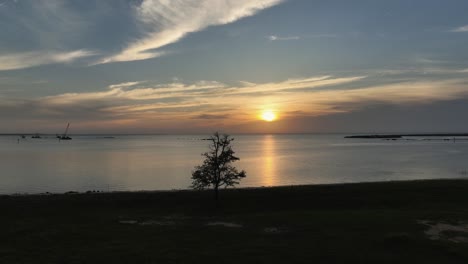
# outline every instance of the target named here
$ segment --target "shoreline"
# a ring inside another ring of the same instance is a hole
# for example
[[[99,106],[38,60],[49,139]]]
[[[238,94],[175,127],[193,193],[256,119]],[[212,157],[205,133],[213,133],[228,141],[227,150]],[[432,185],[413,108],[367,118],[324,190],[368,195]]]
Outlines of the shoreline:
[[[460,177],[455,178],[445,178],[423,179],[397,180],[379,181],[354,182],[340,183],[328,183],[306,184],[289,185],[267,186],[237,187],[220,190],[223,192],[226,191],[250,191],[270,189],[297,188],[311,188],[321,186],[349,186],[353,185],[384,184],[412,183],[425,182],[459,181],[464,181],[468,182],[468,178]],[[114,191],[94,190],[80,191],[52,192],[28,193],[22,193],[0,194],[0,198],[3,196],[16,197],[39,196],[75,195],[98,194],[116,194],[149,193],[147,194],[156,193],[169,193],[192,192],[208,192],[212,189],[198,190],[187,188],[188,189],[152,190],[118,190]]]
[[[382,139],[397,139],[405,137],[468,137],[468,133],[417,133],[413,134],[367,134],[353,135],[343,137],[345,138],[351,138],[370,139],[375,139],[373,138]]]

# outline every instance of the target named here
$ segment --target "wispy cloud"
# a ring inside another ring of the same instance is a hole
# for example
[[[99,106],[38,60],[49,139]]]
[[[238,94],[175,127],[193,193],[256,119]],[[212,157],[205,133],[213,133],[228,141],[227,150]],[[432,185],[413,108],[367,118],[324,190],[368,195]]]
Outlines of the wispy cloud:
[[[212,114],[200,114],[202,115],[195,116],[194,119],[204,119],[211,120],[222,119],[226,119],[230,117],[230,115],[226,115]]]
[[[190,33],[200,31],[210,26],[221,25],[231,23],[245,17],[251,16],[262,10],[280,3],[283,0],[226,0],[222,1],[216,0],[204,0],[194,1],[182,0],[176,1],[154,0],[143,0],[142,4],[135,8],[137,19],[141,21],[147,32],[143,37],[132,42],[118,54],[103,59],[98,63],[105,63],[126,61],[143,60],[157,57],[165,55],[166,53],[157,49],[178,41]]]
[[[468,89],[463,84],[467,81],[464,79],[448,79],[450,80],[430,81],[408,81],[394,84],[376,85],[370,87],[353,89],[336,91],[322,91],[315,93],[314,97],[316,102],[323,102],[329,105],[344,103],[354,103],[359,102],[363,103],[376,102],[382,102],[398,104],[415,103],[425,103],[435,101],[456,99],[460,96],[464,96],[468,95]]]
[[[328,39],[337,38],[340,36],[336,34],[326,33],[322,33],[324,34],[317,34],[297,35],[284,36],[274,35],[270,35],[266,37],[269,41],[289,41],[293,40],[312,39]]]
[[[145,82],[141,81],[138,81],[136,82],[127,82],[116,84],[111,85],[110,84],[109,89],[113,90],[111,89],[118,89],[130,87],[143,83]]]
[[[278,82],[258,84],[252,84],[246,87],[233,87],[229,88],[230,93],[235,94],[250,94],[259,93],[268,94],[274,92],[293,92],[297,90],[306,89],[310,89],[321,88],[329,86],[338,85],[354,82],[364,79],[366,76],[338,77],[334,77],[327,75],[325,76],[314,77],[295,79],[289,79],[284,81]]]
[[[78,103],[82,104],[84,101],[107,100],[112,101],[117,100],[149,101],[154,100],[190,98],[194,98],[194,100],[211,100],[210,98],[225,96],[250,96],[254,94],[263,94],[270,95],[277,92],[284,93],[288,92],[292,93],[302,89],[313,89],[335,85],[340,85],[358,81],[366,77],[362,76],[335,78],[331,76],[320,76],[297,79],[289,79],[285,81],[274,83],[263,83],[261,84],[249,83],[249,86],[231,86],[215,81],[200,81],[193,84],[186,84],[178,82],[166,84],[153,85],[152,87],[142,87],[130,89],[134,86],[143,82],[129,82],[111,85],[108,90],[95,92],[81,93],[68,93],[52,96],[43,97],[42,100],[55,104],[69,104]],[[203,97],[209,99],[199,99]]]
[[[13,53],[2,55],[0,55],[0,71],[9,70],[21,69],[33,67],[42,65],[58,63],[70,63],[81,58],[96,55],[96,53],[91,51],[85,50],[77,50],[68,52],[46,51],[37,51],[18,53]]]
[[[301,38],[298,36],[289,36],[283,37],[275,35],[271,35],[267,37],[270,41],[275,41],[294,40],[298,40]]]
[[[230,125],[238,125],[257,120],[256,115],[264,109],[275,109],[282,117],[317,116],[356,111],[372,104],[413,105],[442,101],[455,100],[468,97],[467,77],[459,72],[459,76],[442,80],[418,79],[408,80],[391,83],[386,82],[369,84],[366,79],[374,77],[354,76],[344,77],[322,76],[288,79],[283,81],[266,83],[245,83],[241,86],[234,86],[214,81],[202,81],[190,84],[178,82],[152,85],[145,83],[146,87],[141,87],[142,82],[129,82],[112,85],[100,91],[81,93],[68,93],[25,100],[11,100],[11,98],[0,98],[0,117],[9,118],[4,114],[14,112],[21,115],[22,121],[28,118],[52,121],[65,118],[89,124],[103,121],[108,126],[127,126],[131,124],[148,124],[149,120],[158,124],[181,127],[208,126],[224,122],[228,117]]]
[[[468,25],[463,25],[465,26],[462,26],[455,28],[449,31],[454,32],[468,32]]]
[[[84,104],[88,101],[98,102],[110,102],[111,104],[118,103],[136,101],[151,101],[166,100],[170,99],[175,100],[186,97],[191,97],[204,94],[213,94],[218,89],[225,87],[225,85],[221,83],[213,81],[200,81],[193,84],[174,83],[155,85],[152,87],[145,87],[130,89],[133,86],[143,82],[130,82],[112,85],[110,85],[108,89],[104,91],[81,93],[66,93],[58,95],[44,97],[39,100],[51,104],[58,105],[77,104]],[[174,108],[175,103],[169,107]],[[141,110],[141,103],[135,103],[140,105]]]

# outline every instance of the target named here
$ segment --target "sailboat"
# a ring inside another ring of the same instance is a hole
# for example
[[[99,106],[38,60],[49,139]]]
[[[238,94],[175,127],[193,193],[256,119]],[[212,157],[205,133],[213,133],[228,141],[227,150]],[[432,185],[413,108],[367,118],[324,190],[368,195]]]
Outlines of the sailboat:
[[[72,138],[67,135],[70,124],[69,122],[64,133],[62,134],[64,135],[58,136],[56,137],[60,139],[58,140],[71,140]]]

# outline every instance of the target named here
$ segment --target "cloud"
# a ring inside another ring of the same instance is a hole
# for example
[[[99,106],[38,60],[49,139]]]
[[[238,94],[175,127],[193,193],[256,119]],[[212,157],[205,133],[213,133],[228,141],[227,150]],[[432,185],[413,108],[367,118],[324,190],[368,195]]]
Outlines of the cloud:
[[[284,109],[289,108],[288,112],[297,111],[319,114],[330,112],[342,111],[349,106],[354,106],[371,102],[382,102],[398,104],[426,102],[455,99],[460,96],[468,94],[468,89],[464,84],[466,79],[452,79],[440,81],[408,81],[396,83],[376,85],[360,88],[365,84],[358,84],[365,78],[361,76],[349,77],[341,77],[322,76],[298,79],[290,79],[276,83],[250,84],[250,86],[234,87],[214,81],[202,81],[192,84],[175,83],[156,85],[152,87],[145,87],[128,89],[140,82],[131,82],[114,85],[104,91],[81,93],[68,93],[43,97],[35,100],[43,105],[63,106],[88,105],[98,103],[110,111],[115,111],[124,114],[165,109],[188,108],[195,108],[199,106],[215,106],[226,109],[244,109],[248,111],[261,108],[268,102]],[[349,88],[345,86],[350,83],[356,83],[358,88]],[[194,116],[202,117],[204,113],[192,112]],[[324,89],[332,86],[336,88],[330,89]]]
[[[464,26],[458,27],[451,30],[449,31],[454,32],[468,32],[468,25],[466,25]]]
[[[196,120],[220,120],[227,116],[234,120],[241,119],[249,114],[242,114],[240,109],[242,105],[246,105],[242,112],[247,112],[256,107],[254,100],[261,100],[262,96],[258,97],[252,95],[263,93],[269,96],[274,96],[276,92],[289,91],[293,96],[295,89],[308,87],[312,89],[323,86],[348,82],[359,79],[345,78],[334,78],[330,76],[320,76],[300,79],[290,79],[282,82],[257,84],[249,82],[249,86],[231,86],[215,81],[201,81],[191,84],[177,82],[166,84],[158,84],[146,87],[134,87],[145,82],[128,82],[111,85],[106,89],[101,91],[80,93],[67,93],[25,100],[12,100],[8,98],[0,98],[0,112],[27,116],[31,115],[43,119],[55,119],[59,118],[101,120],[144,120],[150,116],[154,118],[174,121],[187,119]]]
[[[144,101],[153,100],[158,100],[170,98],[188,97],[197,95],[214,93],[218,89],[225,87],[224,84],[214,81],[200,81],[193,84],[185,84],[177,82],[173,83],[156,85],[152,87],[145,87],[130,89],[126,89],[143,82],[130,82],[110,85],[108,90],[95,92],[81,93],[68,93],[52,96],[43,97],[42,100],[52,104],[70,104],[81,103],[92,100],[107,100],[111,101],[120,100]]]
[[[301,38],[298,36],[292,36],[282,37],[274,35],[271,35],[267,37],[270,41],[274,41],[289,40],[298,40]]]
[[[21,69],[33,67],[42,65],[60,63],[69,63],[79,59],[85,57],[96,55],[96,53],[91,51],[85,50],[76,50],[68,52],[46,51],[35,51],[19,53],[13,53],[2,55],[0,55],[0,71],[9,70]]]
[[[157,49],[178,41],[190,33],[201,31],[210,26],[221,25],[231,23],[245,17],[251,16],[262,10],[278,4],[284,0],[201,0],[197,1],[181,0],[175,1],[153,0],[143,0],[142,4],[135,8],[137,19],[142,22],[146,32],[143,37],[132,42],[118,54],[103,59],[98,63],[105,63],[127,61],[143,60],[162,56],[166,54],[164,51],[157,51]]]
[[[292,40],[311,39],[326,39],[337,38],[340,36],[336,34],[325,33],[323,34],[310,34],[298,36],[286,36],[270,35],[266,37],[268,40],[273,41],[287,41]]]
[[[452,100],[462,96],[468,95],[468,88],[463,84],[467,81],[464,79],[449,79],[451,80],[428,81],[409,81],[392,84],[376,85],[370,87],[353,89],[336,91],[321,91],[314,94],[314,101],[332,105],[337,105],[341,103],[383,102],[396,104],[419,103],[425,103],[435,101]]]
[[[109,89],[118,89],[130,87],[137,85],[144,82],[140,81],[137,81],[139,82],[127,82],[123,83],[115,84],[109,86]]]
[[[358,81],[367,77],[365,76],[339,77],[334,77],[328,75],[324,76],[312,77],[307,78],[291,79],[279,82],[258,84],[250,84],[249,86],[237,87],[230,87],[230,93],[235,94],[258,94],[256,93],[264,94],[268,94],[274,92],[293,92],[297,90],[306,89],[324,88],[325,87],[344,84]]]
[[[82,103],[89,100],[122,100],[145,101],[169,99],[191,98],[195,101],[199,98],[213,98],[223,96],[228,96],[232,97],[239,96],[250,96],[258,94],[270,95],[276,92],[285,93],[287,92],[292,93],[302,89],[311,89],[322,88],[335,85],[340,85],[361,80],[364,76],[335,78],[331,76],[321,76],[297,79],[289,79],[285,81],[274,83],[267,83],[259,84],[249,83],[249,86],[231,86],[215,81],[200,81],[193,84],[186,84],[178,82],[154,85],[151,87],[142,87],[131,89],[126,89],[143,82],[129,82],[111,85],[108,90],[95,92],[81,93],[68,93],[52,96],[43,97],[42,99],[54,104],[59,104]]]
[[[212,114],[200,114],[202,115],[195,116],[194,119],[209,119],[207,120],[216,119],[226,119],[230,117],[230,115],[224,114],[226,115]]]
[[[112,85],[100,91],[79,93],[68,93],[23,100],[0,97],[0,117],[4,120],[32,120],[56,123],[59,120],[71,120],[75,123],[96,124],[103,121],[107,125],[126,127],[138,124],[147,127],[153,124],[160,126],[174,126],[189,129],[199,126],[208,127],[223,124],[234,126],[258,121],[257,115],[264,109],[274,109],[284,120],[301,117],[324,116],[340,113],[348,113],[362,110],[374,105],[394,105],[409,106],[426,105],[430,103],[457,100],[468,98],[468,78],[459,72],[459,76],[441,80],[433,80],[420,76],[414,79],[400,80],[388,84],[388,80],[377,81],[370,76],[345,76],[337,77],[328,75],[289,79],[282,81],[266,83],[247,83],[248,85],[233,86],[215,81],[201,81],[190,84],[178,82],[164,84],[151,84],[147,82],[128,82]],[[377,79],[385,78],[379,75]],[[140,87],[144,83],[147,87]]]

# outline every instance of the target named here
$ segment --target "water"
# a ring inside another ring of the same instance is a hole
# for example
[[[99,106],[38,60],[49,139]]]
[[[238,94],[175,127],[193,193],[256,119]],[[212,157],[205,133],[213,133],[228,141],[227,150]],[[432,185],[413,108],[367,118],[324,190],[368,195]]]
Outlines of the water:
[[[0,193],[36,193],[98,190],[103,191],[128,190],[159,190],[186,189],[191,185],[190,176],[194,166],[200,164],[203,159],[200,154],[207,150],[208,141],[199,140],[204,136],[157,135],[153,136],[117,136],[113,138],[105,138],[101,136],[74,136],[73,140],[60,142],[53,137],[37,139],[22,139],[17,143],[18,136],[0,136]],[[344,139],[342,135],[235,135],[234,149],[241,160],[234,165],[247,171],[247,176],[239,186],[244,187],[336,183],[443,178],[468,178],[468,141],[418,140],[408,140],[388,141],[377,139]]]

